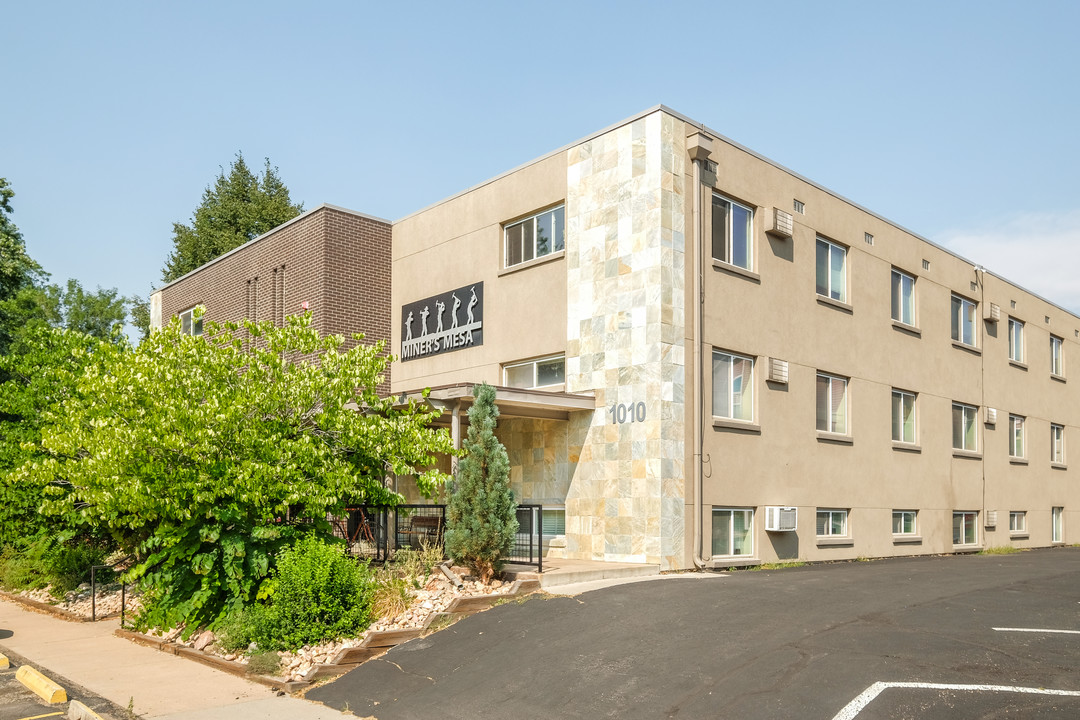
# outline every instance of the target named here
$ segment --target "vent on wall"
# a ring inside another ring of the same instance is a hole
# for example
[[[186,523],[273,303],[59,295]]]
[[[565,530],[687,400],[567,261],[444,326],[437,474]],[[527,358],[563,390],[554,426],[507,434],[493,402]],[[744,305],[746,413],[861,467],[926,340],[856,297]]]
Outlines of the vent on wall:
[[[997,511],[985,511],[985,521],[984,526],[987,528],[995,528],[997,524]]]
[[[990,407],[985,407],[985,423],[991,425],[996,424],[997,414],[997,409]]]
[[[765,529],[769,532],[792,532],[797,530],[797,507],[789,507],[767,506],[765,509]]]
[[[987,307],[985,319],[989,322],[995,323],[1000,321],[1000,307],[994,303],[989,303]]]
[[[788,380],[788,365],[787,361],[770,357],[768,365],[768,381],[781,384],[787,384]]]
[[[786,238],[791,238],[793,233],[793,215],[778,208],[773,208],[773,220],[772,227],[767,230],[767,233],[776,236]]]

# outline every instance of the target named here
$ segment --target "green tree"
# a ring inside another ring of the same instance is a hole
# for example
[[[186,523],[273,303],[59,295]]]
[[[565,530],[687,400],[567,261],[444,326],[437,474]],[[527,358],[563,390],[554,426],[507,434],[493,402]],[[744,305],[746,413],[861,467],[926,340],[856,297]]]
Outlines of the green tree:
[[[140,342],[150,335],[150,302],[138,295],[134,295],[129,298],[130,323],[139,331],[139,340]]]
[[[7,354],[14,332],[20,327],[14,314],[20,293],[33,288],[46,277],[40,266],[27,254],[24,241],[20,232],[11,220],[12,208],[11,203],[14,193],[6,178],[0,178],[0,355]]]
[[[515,499],[509,485],[509,460],[505,449],[494,434],[499,413],[495,402],[496,390],[486,383],[474,387],[474,403],[468,412],[469,426],[463,457],[459,460],[447,511],[446,550],[456,562],[464,563],[487,585],[501,569],[502,560],[512,546],[518,528]]]
[[[300,214],[303,209],[302,204],[292,204],[287,188],[267,158],[261,177],[252,172],[239,152],[230,167],[228,175],[222,170],[213,186],[206,187],[201,204],[194,211],[190,226],[178,222],[173,225],[173,249],[163,269],[163,282],[170,282]]]
[[[269,323],[207,324],[204,336],[183,335],[177,319],[130,351],[107,347],[80,376],[76,391],[42,431],[41,450],[48,455],[20,468],[20,478],[46,485],[56,498],[45,503],[47,513],[77,514],[82,523],[106,528],[123,549],[136,553],[142,561],[130,572],[149,592],[145,623],[166,627],[186,621],[189,628],[214,623],[223,613],[254,601],[279,549],[304,532],[331,538],[328,514],[339,514],[348,504],[362,502],[394,504],[401,498],[386,486],[387,475],[416,475],[420,491],[431,496],[447,478],[433,468],[437,454],[453,451],[447,432],[429,427],[438,412],[413,403],[403,409],[376,394],[386,366],[382,344],[342,349],[343,337],[319,335],[309,315],[292,317],[283,329]],[[261,339],[256,343],[245,342],[248,332]]]
[[[7,376],[7,381],[0,384],[0,546],[22,545],[26,540],[46,534],[69,530],[74,527],[70,517],[48,517],[39,513],[48,481],[38,476],[18,478],[12,471],[29,462],[47,457],[40,447],[41,434],[49,419],[58,415],[60,406],[75,393],[78,380],[86,367],[103,353],[99,340],[80,333],[42,326],[29,329],[20,337],[14,352],[0,356],[0,373]]]

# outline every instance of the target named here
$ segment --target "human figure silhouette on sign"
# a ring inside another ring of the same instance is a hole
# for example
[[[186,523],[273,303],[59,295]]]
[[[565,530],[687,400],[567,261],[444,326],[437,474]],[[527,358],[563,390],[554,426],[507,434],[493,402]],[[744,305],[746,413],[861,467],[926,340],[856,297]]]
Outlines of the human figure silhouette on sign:
[[[456,292],[452,296],[453,302],[452,311],[451,328],[458,328],[458,318],[457,314],[461,304],[461,300],[456,296]]]
[[[405,321],[406,335],[405,340],[406,342],[412,340],[412,328],[411,326],[414,319],[413,311],[410,311]]]
[[[421,323],[421,337],[425,336],[429,333],[427,325],[427,319],[430,314],[429,306],[424,306],[420,313]]]
[[[470,325],[474,323],[474,318],[473,309],[479,301],[475,289],[475,285],[471,289],[471,297],[467,309],[467,320]]]
[[[442,333],[444,329],[443,324],[443,314],[445,310],[445,303],[440,300],[436,300],[436,312],[437,322],[436,333]]]

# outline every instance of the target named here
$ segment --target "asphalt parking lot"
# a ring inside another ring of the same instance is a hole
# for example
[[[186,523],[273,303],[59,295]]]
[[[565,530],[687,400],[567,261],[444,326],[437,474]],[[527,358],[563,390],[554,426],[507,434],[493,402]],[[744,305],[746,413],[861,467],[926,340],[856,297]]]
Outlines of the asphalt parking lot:
[[[541,597],[496,608],[461,621],[441,632],[403,645],[306,695],[336,708],[384,720],[425,717],[456,718],[816,718],[841,720],[895,718],[1080,718],[1080,548],[1056,548],[1009,555],[924,557],[830,564],[770,571],[740,571],[721,578],[676,579],[617,586],[572,597]]]
[[[29,664],[65,689],[69,700],[77,700],[104,718],[124,718],[130,715],[114,704],[35,663],[31,663],[26,659],[2,647],[5,631],[0,630],[0,651],[9,658],[10,668],[0,670],[0,720],[44,720],[54,718],[58,720],[67,717],[69,702],[50,704],[31,691],[16,679],[16,672],[20,666]]]

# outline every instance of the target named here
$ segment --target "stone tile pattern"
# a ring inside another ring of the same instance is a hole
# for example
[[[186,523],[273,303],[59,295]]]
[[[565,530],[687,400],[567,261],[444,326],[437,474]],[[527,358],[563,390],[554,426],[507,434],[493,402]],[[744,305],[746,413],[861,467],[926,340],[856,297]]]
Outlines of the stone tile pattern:
[[[523,503],[540,503],[546,506],[561,507],[568,492],[581,450],[580,443],[571,445],[568,423],[564,421],[520,418],[500,418],[496,434],[506,448],[511,468],[510,483],[517,501]]]
[[[569,425],[570,437],[583,437],[580,459],[566,499],[567,558],[658,563],[665,569],[683,566],[685,494],[684,473],[684,296],[685,256],[683,179],[687,163],[683,123],[659,111],[568,150],[567,245],[568,292],[567,391],[594,391],[598,400],[595,413],[575,413]],[[612,404],[635,405],[644,402],[646,421],[614,424],[611,411]]]

